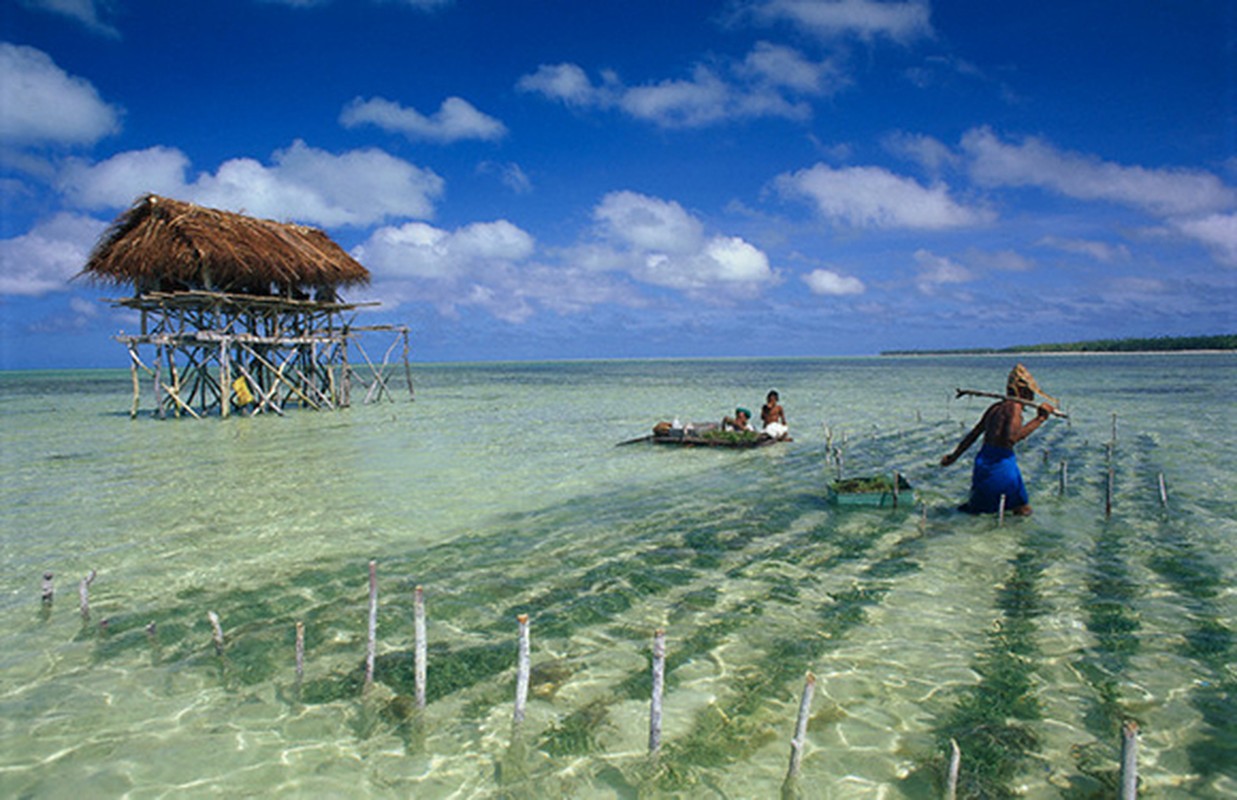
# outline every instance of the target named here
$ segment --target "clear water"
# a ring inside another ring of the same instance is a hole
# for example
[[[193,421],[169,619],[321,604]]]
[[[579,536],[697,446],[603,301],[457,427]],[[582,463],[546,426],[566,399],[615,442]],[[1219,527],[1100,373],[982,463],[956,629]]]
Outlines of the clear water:
[[[1113,797],[1122,719],[1138,721],[1142,789],[1160,797],[1237,797],[1237,521],[1237,440],[1231,423],[1237,356],[1183,355],[1023,358],[1069,411],[1020,446],[1035,516],[1005,523],[955,513],[968,488],[969,456],[947,470],[935,464],[977,418],[987,401],[951,399],[955,386],[1000,390],[1011,359],[986,357],[420,365],[416,401],[227,421],[130,419],[127,371],[0,373],[0,795],[7,797],[334,796],[363,797],[775,797],[782,790],[805,672],[819,676],[797,789],[802,797],[938,797],[950,737],[962,747],[962,796]],[[658,419],[716,420],[739,404],[756,408],[769,388],[780,390],[795,442],[746,452],[614,445],[645,433]],[[837,474],[826,441],[841,447],[846,476],[902,471],[916,487],[918,504],[895,512],[828,505],[824,486]],[[668,654],[662,755],[647,760],[650,641],[655,628],[666,629]],[[413,586],[424,585],[429,621],[429,706],[410,714]],[[524,726],[512,728],[517,614],[531,616],[533,687]],[[363,693],[370,559],[377,560],[380,600],[376,686]],[[295,622],[306,624],[305,680],[295,680]],[[219,613],[227,642],[222,658],[214,650],[207,611]],[[78,582],[93,569],[89,621],[78,610]],[[1113,512],[1103,513],[1115,413]],[[54,603],[40,602],[43,572],[55,573]],[[1060,461],[1068,462],[1068,490],[1059,493]],[[1166,478],[1169,506],[1161,507],[1158,474]]]

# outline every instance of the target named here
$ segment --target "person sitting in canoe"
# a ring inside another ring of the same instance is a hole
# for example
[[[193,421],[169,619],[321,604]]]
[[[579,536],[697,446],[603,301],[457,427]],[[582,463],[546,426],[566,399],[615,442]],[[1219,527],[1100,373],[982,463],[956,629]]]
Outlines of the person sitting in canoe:
[[[1032,511],[1013,447],[1036,430],[1055,410],[1051,402],[1038,405],[1036,418],[1025,426],[1022,421],[1025,401],[1033,401],[1037,393],[1055,403],[1055,399],[1043,393],[1024,365],[1017,364],[1008,376],[1006,392],[1007,398],[991,405],[974,428],[960,441],[955,450],[941,459],[941,466],[950,466],[983,434],[983,445],[974,462],[970,498],[959,510],[974,514],[998,512],[1001,495],[1005,497],[1005,509],[1014,514],[1029,515]]]
[[[763,432],[773,438],[780,439],[788,436],[788,427],[783,409],[780,403],[779,392],[772,390],[767,395],[766,402],[761,411],[763,427]]]
[[[750,422],[751,412],[747,408],[741,407],[737,407],[733,418],[728,416],[724,417],[721,424],[723,431],[755,431]]]

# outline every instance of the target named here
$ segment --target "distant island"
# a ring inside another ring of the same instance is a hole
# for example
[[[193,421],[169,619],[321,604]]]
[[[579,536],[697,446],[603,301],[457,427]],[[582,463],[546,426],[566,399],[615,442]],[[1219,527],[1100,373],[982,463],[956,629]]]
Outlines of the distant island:
[[[1237,334],[1222,335],[1141,338],[1106,339],[1067,343],[1056,343],[1029,345],[1019,345],[1003,348],[993,348],[892,350],[881,351],[881,355],[922,355],[979,354],[1058,353],[1084,353],[1159,352],[1205,350],[1237,350]]]

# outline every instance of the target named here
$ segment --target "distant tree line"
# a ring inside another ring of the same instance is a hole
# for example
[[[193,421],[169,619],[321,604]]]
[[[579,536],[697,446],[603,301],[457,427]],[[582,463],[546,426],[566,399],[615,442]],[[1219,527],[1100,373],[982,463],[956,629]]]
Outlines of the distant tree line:
[[[980,348],[937,350],[896,350],[882,351],[881,355],[936,354],[985,354],[1087,352],[1160,352],[1194,350],[1237,350],[1237,333],[1222,335],[1109,339],[1094,340],[1068,343],[1054,343],[1030,345],[1019,345],[1003,348]]]

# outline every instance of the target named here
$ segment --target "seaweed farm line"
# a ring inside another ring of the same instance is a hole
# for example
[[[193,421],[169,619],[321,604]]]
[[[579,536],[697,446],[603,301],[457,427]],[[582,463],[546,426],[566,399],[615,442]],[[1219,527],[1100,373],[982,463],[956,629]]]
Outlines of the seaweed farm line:
[[[1010,361],[994,357],[534,363],[414,366],[417,400],[354,406],[344,411],[190,421],[130,419],[127,372],[0,373],[0,789],[5,797],[315,796],[453,798],[682,798],[1237,797],[1237,486],[1237,447],[1224,388],[1237,374],[1233,355],[1029,357],[1023,361],[1070,415],[1047,423],[1017,449],[1035,513],[1029,518],[963,515],[971,452],[949,469],[938,465],[989,402],[953,396],[956,386],[1001,388]],[[664,419],[715,419],[778,389],[795,441],[753,450],[617,447]],[[896,508],[833,505],[826,489],[833,481],[897,475],[907,479]]]
[[[373,719],[383,718],[397,726],[408,740],[424,740],[427,677],[428,673],[424,594],[423,586],[415,586],[412,693],[408,695],[407,676],[390,669],[384,677],[385,694],[374,690],[377,646],[378,586],[376,561],[369,561],[369,619],[364,677],[359,696],[353,699]],[[658,763],[661,754],[663,702],[666,658],[666,630],[659,629],[653,633],[647,760],[626,753],[634,789],[656,793],[666,784],[674,785],[673,773]],[[510,740],[499,782],[506,790],[520,787],[536,791],[529,777],[525,723],[528,694],[532,678],[530,621],[528,613],[519,615],[515,689]],[[781,790],[782,797],[802,796],[812,781],[801,776],[801,766],[817,677],[810,671],[805,674],[804,687],[790,744],[790,762]],[[1118,785],[1120,800],[1131,800],[1137,796],[1137,724],[1128,719],[1123,723]],[[215,611],[207,611],[221,679],[226,684],[232,679],[222,621]],[[304,622],[296,621],[295,681],[289,692],[293,704],[303,703]],[[956,739],[950,739],[950,756],[947,773],[943,778],[945,798],[957,798],[962,758]],[[93,569],[79,584],[79,610],[85,627],[91,622],[87,590],[98,574]],[[44,573],[40,600],[48,614],[54,601],[54,573]],[[145,629],[152,651],[159,652],[157,624],[151,621]],[[355,678],[339,674],[330,679],[355,690]],[[110,620],[99,620],[99,635],[110,634]],[[550,742],[558,727],[543,736],[543,743]]]

